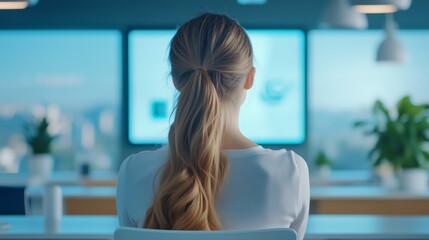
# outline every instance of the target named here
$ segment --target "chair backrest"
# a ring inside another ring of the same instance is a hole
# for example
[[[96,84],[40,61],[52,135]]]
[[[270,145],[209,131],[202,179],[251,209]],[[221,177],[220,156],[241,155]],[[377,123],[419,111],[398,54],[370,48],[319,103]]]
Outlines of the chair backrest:
[[[232,230],[210,231],[165,230],[145,229],[141,228],[119,227],[114,234],[114,240],[296,240],[296,233],[293,229],[285,228],[266,229],[254,230]]]
[[[26,213],[25,194],[25,187],[5,186],[0,186],[0,215],[23,215]]]

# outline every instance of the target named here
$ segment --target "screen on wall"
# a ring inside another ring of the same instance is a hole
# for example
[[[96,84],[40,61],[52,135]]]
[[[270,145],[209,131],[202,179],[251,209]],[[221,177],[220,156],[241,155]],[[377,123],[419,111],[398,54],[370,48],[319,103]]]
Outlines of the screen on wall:
[[[241,110],[239,123],[241,131],[252,140],[259,144],[270,145],[302,144],[305,140],[306,134],[306,95],[305,86],[306,82],[305,35],[303,31],[295,29],[251,29],[247,31],[252,42],[254,53],[254,64],[256,68],[256,74],[253,88],[249,90]],[[169,127],[174,119],[171,115],[177,95],[169,74],[168,53],[169,43],[176,30],[155,30],[134,30],[129,33],[128,40],[129,47],[128,112],[128,139],[133,144],[166,144]]]

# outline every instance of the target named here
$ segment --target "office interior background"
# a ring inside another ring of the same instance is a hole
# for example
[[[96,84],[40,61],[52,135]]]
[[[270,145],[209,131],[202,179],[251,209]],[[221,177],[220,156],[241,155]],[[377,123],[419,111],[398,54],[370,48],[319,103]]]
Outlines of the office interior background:
[[[124,82],[128,76],[128,52],[125,42],[131,29],[173,29],[192,17],[206,11],[226,14],[236,19],[246,28],[281,28],[302,30],[306,37],[305,102],[305,140],[296,144],[280,144],[272,147],[293,149],[305,158],[314,173],[317,155],[322,151],[332,162],[332,170],[372,170],[372,163],[368,153],[376,141],[375,136],[365,136],[363,129],[354,127],[356,121],[372,118],[372,107],[379,98],[393,114],[396,102],[409,95],[414,103],[429,103],[429,70],[426,65],[429,60],[429,20],[427,16],[429,2],[422,0],[414,0],[409,9],[393,13],[393,18],[397,25],[395,35],[403,50],[404,59],[397,62],[377,62],[376,55],[381,43],[385,37],[386,14],[366,14],[367,26],[352,29],[324,26],[324,15],[330,1],[286,1],[278,0],[256,1],[263,4],[248,4],[244,1],[224,0],[220,1],[194,0],[175,1],[163,0],[157,1],[41,0],[36,4],[22,10],[0,10],[0,173],[27,172],[26,165],[31,150],[25,140],[25,127],[35,117],[47,116],[50,122],[49,132],[56,136],[52,144],[55,171],[70,170],[77,172],[82,162],[89,161],[92,170],[103,171],[116,171],[125,157],[129,154],[154,147],[130,143],[128,136],[127,109],[128,90]]]

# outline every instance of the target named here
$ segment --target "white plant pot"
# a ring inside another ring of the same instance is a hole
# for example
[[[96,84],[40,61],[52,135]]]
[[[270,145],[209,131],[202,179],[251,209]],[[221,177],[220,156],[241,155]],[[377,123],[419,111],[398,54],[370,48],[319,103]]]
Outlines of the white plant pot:
[[[323,165],[325,166],[321,166],[317,167],[317,174],[319,178],[325,180],[330,179],[331,175],[331,168],[329,166]]]
[[[28,167],[30,175],[31,178],[42,179],[47,179],[51,174],[53,170],[53,159],[51,155],[49,154],[35,154],[30,157],[30,158],[28,162]]]
[[[423,193],[427,191],[428,185],[428,172],[424,169],[415,168],[411,169],[402,169],[398,176],[399,184],[400,189],[407,192],[416,193]]]

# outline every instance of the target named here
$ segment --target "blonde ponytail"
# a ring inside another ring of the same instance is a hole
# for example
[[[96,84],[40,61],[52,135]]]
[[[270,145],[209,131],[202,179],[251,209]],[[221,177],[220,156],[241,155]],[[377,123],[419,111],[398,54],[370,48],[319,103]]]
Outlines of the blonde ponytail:
[[[243,29],[233,20],[223,15],[205,14],[192,20],[180,28],[171,42],[170,57],[172,68],[172,75],[180,94],[177,101],[175,112],[175,118],[169,133],[169,158],[162,171],[159,188],[154,197],[152,206],[148,209],[145,220],[144,227],[158,229],[193,230],[216,230],[223,228],[216,211],[216,198],[223,185],[227,174],[228,162],[221,150],[222,139],[225,130],[224,126],[226,119],[224,105],[229,93],[238,86],[240,82],[252,66],[252,52],[250,42]]]

